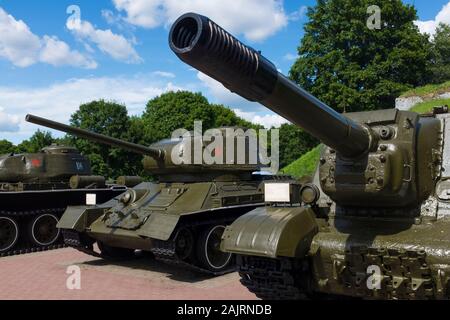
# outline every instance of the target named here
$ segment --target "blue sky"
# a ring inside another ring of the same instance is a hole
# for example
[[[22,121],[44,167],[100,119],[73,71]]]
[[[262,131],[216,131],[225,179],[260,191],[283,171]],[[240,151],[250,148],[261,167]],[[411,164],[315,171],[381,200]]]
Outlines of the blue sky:
[[[296,50],[306,21],[305,8],[315,4],[315,0],[232,0],[99,0],[95,1],[79,0],[44,0],[36,1],[14,0],[0,0],[0,125],[0,137],[17,143],[29,137],[36,130],[35,126],[24,123],[23,119],[26,113],[32,113],[65,122],[81,103],[100,98],[110,98],[126,104],[131,114],[141,114],[148,100],[168,90],[186,89],[201,92],[212,101],[228,105],[243,117],[266,125],[279,124],[284,121],[260,105],[247,102],[228,92],[217,83],[180,62],[168,48],[167,39],[170,23],[179,15],[190,10],[208,15],[272,60],[282,72],[287,73],[296,55]],[[418,11],[420,29],[432,33],[437,22],[443,21],[450,24],[450,2],[446,0],[404,0],[405,3],[414,4]],[[67,10],[72,4],[80,7],[80,20],[75,19],[76,10]]]

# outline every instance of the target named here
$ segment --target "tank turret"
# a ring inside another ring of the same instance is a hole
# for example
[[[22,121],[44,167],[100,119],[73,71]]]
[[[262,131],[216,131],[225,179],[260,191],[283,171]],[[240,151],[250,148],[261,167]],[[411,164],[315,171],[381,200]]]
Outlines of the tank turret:
[[[63,146],[53,145],[42,149],[39,153],[11,154],[0,156],[0,183],[5,184],[15,184],[19,183],[24,184],[64,183],[67,185],[70,178],[75,175],[86,176],[91,175],[91,169],[89,160],[80,154],[77,149]]]
[[[214,129],[222,139],[220,148],[215,148],[210,154],[220,153],[221,160],[208,164],[203,157],[209,144],[204,141],[202,134],[196,135],[192,132],[186,132],[178,138],[162,140],[149,147],[132,143],[86,130],[70,126],[32,115],[26,115],[26,121],[64,132],[96,142],[120,148],[144,155],[143,162],[144,170],[156,176],[162,181],[202,181],[214,179],[229,179],[230,175],[234,176],[239,175],[240,179],[250,179],[253,172],[258,171],[262,166],[256,151],[252,160],[248,152],[238,155],[238,144],[243,143],[244,150],[250,150],[250,143],[251,136],[247,135],[242,128],[222,128]],[[226,158],[229,138],[233,141],[233,150],[231,159]],[[195,153],[198,149],[201,159],[197,159]]]

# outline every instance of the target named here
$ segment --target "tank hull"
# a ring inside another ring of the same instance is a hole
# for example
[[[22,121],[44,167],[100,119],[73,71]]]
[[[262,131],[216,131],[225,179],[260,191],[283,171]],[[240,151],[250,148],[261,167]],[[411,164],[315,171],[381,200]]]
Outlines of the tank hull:
[[[125,205],[121,199],[115,206],[100,205],[97,209],[69,208],[64,215],[59,225],[64,231],[67,244],[94,255],[100,255],[92,249],[95,242],[109,248],[119,248],[132,251],[141,250],[152,252],[157,259],[173,264],[188,266],[202,272],[218,275],[235,270],[234,264],[229,261],[231,255],[220,256],[219,249],[221,235],[225,227],[241,216],[256,208],[264,205],[263,188],[264,180],[256,179],[248,181],[227,181],[180,183],[144,183],[132,189],[130,198],[137,195],[133,202]],[[204,263],[208,258],[208,247],[222,263]],[[108,258],[106,254],[100,253],[104,258]]]
[[[108,188],[102,189],[80,189],[50,190],[29,191],[17,192],[0,192],[1,206],[1,211],[17,211],[15,212],[38,210],[50,208],[61,208],[65,210],[67,206],[81,205],[86,204],[86,194],[95,194],[97,199],[97,203],[103,203],[125,192],[125,188],[118,188],[114,189]]]
[[[311,255],[314,290],[325,293],[374,299],[450,299],[450,293],[448,289],[450,264],[450,218],[443,219],[433,222],[421,222],[412,220],[372,219],[341,219],[332,222],[329,232],[319,232],[313,241]],[[372,270],[380,271],[379,280],[371,274]]]
[[[85,205],[88,193],[92,199],[100,203],[104,202],[119,195],[125,191],[125,188],[104,188],[102,189],[74,189],[25,191],[17,192],[0,192],[0,201],[2,204],[0,210],[0,256],[7,256],[32,252],[59,248],[63,246],[62,236],[55,226],[68,206],[79,205]]]
[[[275,258],[259,255],[240,255],[238,261],[242,282],[251,291],[262,299],[296,299],[348,297],[370,299],[450,299],[449,285],[450,257],[450,219],[446,218],[435,221],[418,221],[414,219],[382,219],[347,217],[333,219],[313,237],[309,251],[302,257],[279,256]],[[324,225],[322,221],[318,221],[319,225]]]

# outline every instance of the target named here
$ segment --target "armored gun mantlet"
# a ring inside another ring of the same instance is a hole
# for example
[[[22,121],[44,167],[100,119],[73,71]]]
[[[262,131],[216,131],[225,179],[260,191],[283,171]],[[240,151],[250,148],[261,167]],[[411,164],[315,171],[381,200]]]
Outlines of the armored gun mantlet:
[[[366,153],[356,158],[345,158],[329,147],[325,148],[320,159],[319,170],[320,184],[324,193],[341,206],[352,206],[363,207],[368,205],[374,207],[407,208],[416,207],[431,195],[433,189],[440,161],[435,157],[440,153],[442,125],[438,119],[427,117],[421,117],[415,113],[393,109],[388,110],[346,114],[350,119],[369,128],[378,141],[373,143],[373,148]]]

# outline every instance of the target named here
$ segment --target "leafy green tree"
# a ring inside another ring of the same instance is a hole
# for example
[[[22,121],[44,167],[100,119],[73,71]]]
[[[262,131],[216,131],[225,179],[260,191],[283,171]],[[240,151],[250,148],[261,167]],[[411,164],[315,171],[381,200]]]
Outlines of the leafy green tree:
[[[181,91],[177,92],[168,92],[149,101],[146,110],[142,116],[142,120],[145,131],[145,136],[144,140],[149,144],[167,138],[171,138],[172,132],[178,129],[183,128],[187,130],[194,130],[194,121],[202,121],[203,130],[219,127],[238,126],[248,128],[260,128],[253,124],[240,118],[230,109],[222,105],[210,104],[206,98],[199,93],[194,93],[186,91]]]
[[[74,142],[72,138],[70,136],[66,135],[60,138],[56,138],[54,139],[54,143],[60,146],[74,147]]]
[[[279,152],[280,158],[280,168],[286,167],[286,166],[295,161],[313,148],[317,146],[318,140],[312,137],[301,129],[296,126],[292,124],[284,124],[279,128],[280,132],[280,138],[279,142],[280,148]]]
[[[125,106],[117,103],[100,100],[81,105],[78,111],[73,114],[70,121],[71,125],[116,138],[132,142],[136,142],[136,138],[131,135],[129,130],[133,122],[128,115],[127,110]],[[117,148],[110,147],[99,143],[95,143],[84,139],[73,138],[73,145],[77,147],[83,154],[89,157],[94,174],[102,175],[107,177],[114,178],[121,175],[127,175],[140,174],[142,169],[141,162],[142,156]]]
[[[318,0],[316,6],[308,9],[309,22],[305,26],[305,34],[298,49],[299,57],[290,71],[290,77],[307,90],[337,110],[346,112],[389,108],[393,107],[396,98],[405,90],[425,83],[429,74],[430,48],[428,37],[420,33],[414,22],[418,18],[414,6],[404,4],[401,0]],[[366,24],[371,15],[366,12],[371,5],[378,5],[381,10],[381,29],[371,30]]]
[[[237,116],[235,112],[229,108],[223,105],[212,104],[211,107],[213,111],[214,117],[214,122],[213,127],[240,127],[250,129],[248,128],[257,129],[262,128],[262,126],[256,125]]]
[[[128,140],[138,144],[147,145],[145,138],[144,122],[141,117],[136,116],[132,116],[129,121],[129,125],[127,134],[129,138],[128,139]]]
[[[42,131],[38,129],[34,135],[29,139],[24,141],[20,144],[17,147],[17,152],[26,153],[34,153],[39,152],[42,148],[47,147],[54,143],[56,141],[55,140],[50,132],[46,131]]]
[[[183,128],[187,130],[194,130],[194,121],[202,120],[204,129],[210,128],[215,124],[213,111],[207,99],[199,93],[194,93],[186,91],[180,91],[178,92],[168,92],[149,101],[142,117],[145,128],[145,138],[148,143],[152,143],[163,139],[171,137],[173,131],[177,129]]]
[[[433,51],[432,68],[431,67],[432,75],[432,81],[435,83],[441,83],[450,80],[450,25],[441,23],[437,28],[436,33],[432,42]]]
[[[0,140],[0,155],[12,153],[16,152],[16,147],[14,144],[7,140],[3,139],[4,140]]]

